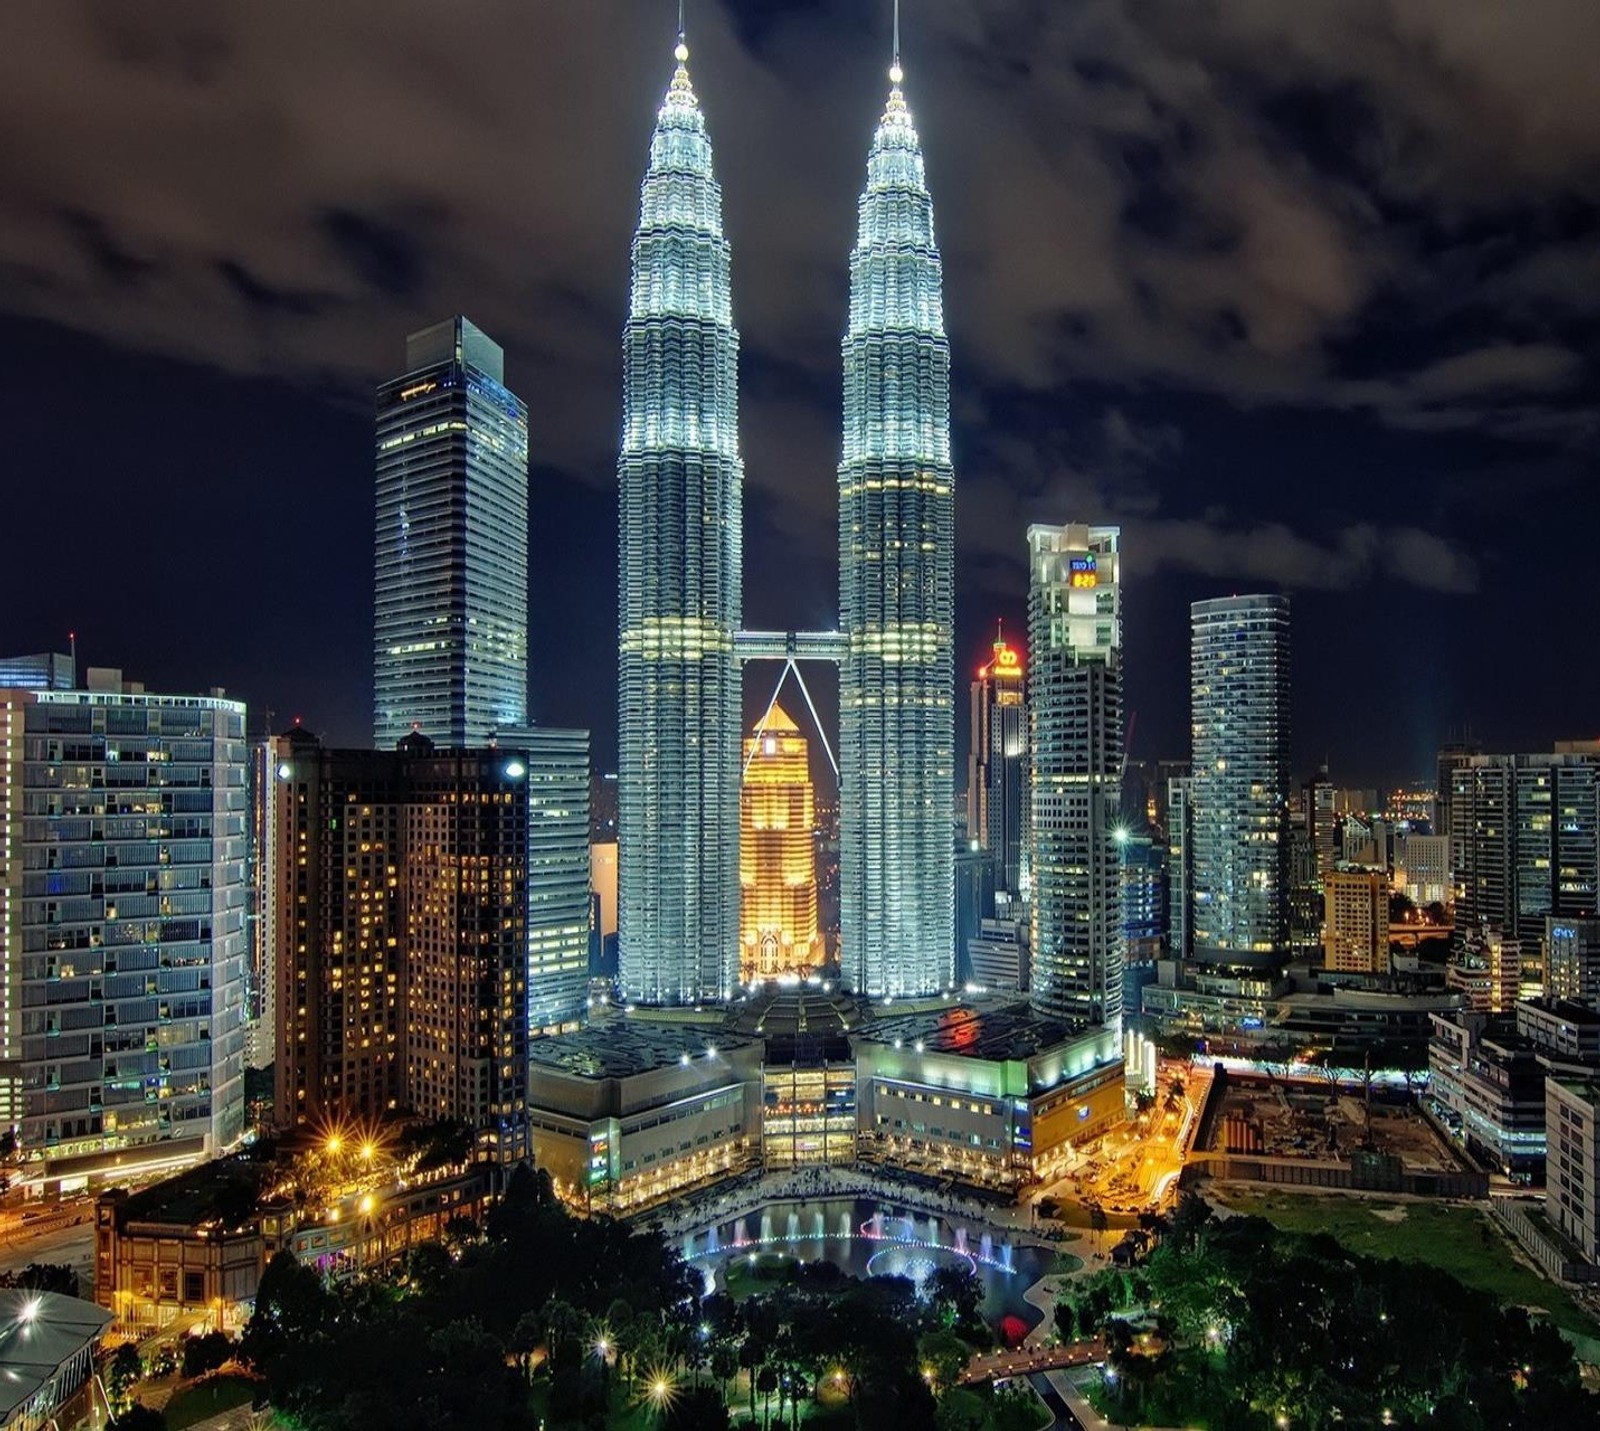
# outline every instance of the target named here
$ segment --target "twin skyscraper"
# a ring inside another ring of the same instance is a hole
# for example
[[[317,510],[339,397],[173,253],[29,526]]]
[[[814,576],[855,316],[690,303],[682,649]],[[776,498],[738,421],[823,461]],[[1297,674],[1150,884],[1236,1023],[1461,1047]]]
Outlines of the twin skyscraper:
[[[652,1004],[727,999],[738,984],[742,661],[801,655],[840,665],[841,968],[848,987],[876,997],[928,993],[954,978],[953,780],[954,495],[949,433],[950,361],[943,320],[941,267],[921,152],[896,55],[887,104],[872,141],[850,265],[851,291],[844,350],[843,441],[839,475],[840,631],[820,633],[757,633],[742,631],[742,463],[738,439],[738,334],[733,321],[731,263],[705,119],[688,73],[688,49],[680,34],[675,72],[656,120],[633,249],[619,480],[619,955],[623,996]]]

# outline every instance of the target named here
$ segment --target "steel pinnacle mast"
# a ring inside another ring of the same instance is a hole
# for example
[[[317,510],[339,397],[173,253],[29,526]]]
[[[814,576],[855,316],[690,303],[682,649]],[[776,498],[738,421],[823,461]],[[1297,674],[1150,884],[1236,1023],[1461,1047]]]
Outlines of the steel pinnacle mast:
[[[842,976],[851,987],[876,995],[920,993],[948,985],[953,978],[954,516],[949,431],[949,355],[942,314],[942,274],[919,141],[902,92],[897,34],[889,100],[871,146],[851,270],[850,320],[844,342],[844,418],[840,489],[841,618],[848,649],[841,668],[841,792]]]
[[[680,34],[675,73],[657,118],[633,247],[630,310],[624,338],[624,419],[619,470],[620,780],[619,943],[622,991],[630,999],[670,1003],[729,997],[735,984],[738,942],[740,679],[733,638],[741,622],[742,465],[737,438],[737,333],[732,324],[730,258],[705,122],[687,72],[688,50]]]

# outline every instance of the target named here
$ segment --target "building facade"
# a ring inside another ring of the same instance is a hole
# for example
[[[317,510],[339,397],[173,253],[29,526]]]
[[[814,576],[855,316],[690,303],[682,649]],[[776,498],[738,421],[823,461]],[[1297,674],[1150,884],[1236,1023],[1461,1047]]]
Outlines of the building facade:
[[[621,985],[627,998],[656,1004],[728,998],[736,983],[739,940],[738,798],[741,688],[734,641],[742,615],[742,466],[738,438],[738,337],[732,317],[730,259],[705,121],[687,71],[688,49],[679,39],[678,66],[656,120],[633,248],[629,312],[624,338],[624,416],[619,465],[619,952]]]
[[[742,983],[807,972],[822,962],[815,855],[815,794],[810,776],[808,742],[782,707],[774,703],[745,743],[741,803],[740,869],[742,902],[741,915],[740,978]]]
[[[1458,931],[1496,926],[1535,948],[1545,932],[1545,918],[1582,919],[1600,915],[1600,755],[1576,752],[1545,755],[1474,755],[1457,758],[1450,767],[1449,831]]]
[[[1025,698],[1025,669],[1021,653],[997,634],[990,660],[980,667],[970,686],[970,719],[967,798],[967,838],[990,853],[995,871],[997,908],[985,912],[1009,916],[1025,897],[1029,883],[1025,862],[1029,720]]]
[[[876,996],[918,994],[947,986],[954,977],[954,867],[952,801],[954,794],[954,482],[949,432],[950,356],[944,329],[941,264],[920,143],[902,92],[897,61],[887,106],[873,138],[851,262],[850,312],[843,348],[844,396],[843,450],[839,474],[840,614],[846,646],[840,673],[841,969],[848,987]]]
[[[406,373],[381,387],[377,395],[374,682],[374,744],[389,749],[413,729],[444,746],[486,745],[496,730],[526,723],[527,698],[528,522],[528,427],[526,405],[504,386],[503,350],[465,318],[456,316],[407,338]]]
[[[1032,881],[1029,990],[1033,1007],[1044,1017],[1102,1023],[1120,1030],[1124,944],[1119,840],[1123,746],[1119,534],[1116,528],[1035,525],[1029,528],[1030,573],[1029,606],[1031,764],[1029,801]]]
[[[1544,946],[1546,967],[1544,981],[1545,992],[1549,997],[1600,1005],[1600,919],[1559,919],[1548,916],[1545,927]]]
[[[1323,963],[1328,972],[1370,975],[1389,973],[1389,889],[1387,877],[1381,871],[1366,869],[1333,869],[1324,878]]]
[[[1289,598],[1280,594],[1208,599],[1192,604],[1191,677],[1192,765],[1191,789],[1192,855],[1191,921],[1193,954],[1199,959],[1241,954],[1277,954],[1288,941],[1287,817],[1289,786]]]
[[[280,915],[275,924],[278,1024],[275,1122],[281,1128],[336,1128],[403,1108],[472,1124],[507,1158],[526,1153],[526,1063],[529,1038],[578,1025],[587,1001],[588,927],[587,734],[542,729],[510,733],[507,745],[478,750],[438,750],[422,735],[407,736],[396,751],[332,750],[298,729],[272,742],[277,794],[269,854]]]
[[[590,890],[606,888],[614,933],[616,876],[614,844],[608,884],[596,882],[589,836],[592,826],[589,732],[579,729],[535,727],[505,733],[498,747],[510,762],[523,764],[527,783],[528,895],[528,1029],[532,1038],[577,1028],[587,1004],[590,951]]]
[[[94,690],[0,689],[0,928],[6,952],[0,998],[0,1110],[17,1133],[23,1157],[47,1182],[96,1177],[114,1164],[127,1168],[216,1155],[244,1132],[243,1068],[246,931],[247,756],[244,705],[223,698],[151,694],[107,675]]]

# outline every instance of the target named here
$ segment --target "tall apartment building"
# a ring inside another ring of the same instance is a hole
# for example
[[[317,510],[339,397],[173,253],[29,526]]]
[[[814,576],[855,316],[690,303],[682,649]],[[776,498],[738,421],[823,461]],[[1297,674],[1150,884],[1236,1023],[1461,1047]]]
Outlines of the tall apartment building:
[[[815,797],[809,769],[808,742],[782,707],[774,703],[746,742],[741,798],[740,872],[742,886],[740,980],[744,982],[806,972],[822,963],[815,853]]]
[[[1389,972],[1389,883],[1384,871],[1370,869],[1331,870],[1324,879],[1323,959],[1325,968],[1331,972],[1369,975]]]
[[[508,1156],[526,1148],[526,1069],[529,1037],[578,1026],[586,998],[588,951],[588,782],[586,733],[547,730],[511,732],[504,746],[472,750],[437,749],[422,735],[406,736],[395,751],[332,750],[298,729],[273,741],[278,791],[269,860],[277,882],[278,1058],[276,1120],[283,1127],[369,1121],[399,1107],[466,1122],[492,1135]]]
[[[1194,955],[1201,959],[1282,951],[1288,940],[1287,817],[1289,786],[1289,598],[1281,595],[1255,595],[1198,601],[1192,605],[1191,681],[1192,751],[1191,807],[1192,937]]]
[[[389,749],[414,729],[443,746],[486,745],[496,730],[525,725],[527,704],[528,544],[528,424],[525,404],[504,386],[504,351],[465,318],[455,317],[408,336],[405,374],[381,386],[377,395],[374,683],[374,744]]]
[[[995,867],[996,890],[1018,901],[1025,893],[1025,807],[1027,794],[1028,724],[1022,655],[998,634],[989,661],[980,667],[969,688],[970,712],[967,802],[968,838],[990,854]]]
[[[279,1128],[336,1126],[348,1120],[374,1120],[405,1102],[405,908],[400,881],[405,842],[402,759],[397,752],[328,749],[309,732],[297,728],[270,741],[275,785],[265,864],[277,913],[272,929],[277,1011],[274,1121]]]
[[[1546,916],[1570,919],[1594,917],[1600,906],[1600,753],[1467,755],[1451,766],[1449,800],[1451,857],[1456,887],[1456,927],[1463,932],[1488,924],[1506,931],[1532,947],[1543,937]]]
[[[1030,999],[1035,1011],[1047,1017],[1100,1023],[1121,1029],[1124,943],[1119,832],[1123,746],[1119,529],[1075,525],[1029,527],[1030,574],[1029,607],[1031,763],[1029,805],[1032,873]]]
[[[246,955],[247,761],[243,704],[218,697],[159,695],[122,682],[120,672],[91,670],[87,689],[0,688],[0,930],[5,956],[0,999],[0,1123],[16,1129],[23,1156],[43,1180],[135,1171],[143,1164],[216,1155],[243,1133],[243,998]]]

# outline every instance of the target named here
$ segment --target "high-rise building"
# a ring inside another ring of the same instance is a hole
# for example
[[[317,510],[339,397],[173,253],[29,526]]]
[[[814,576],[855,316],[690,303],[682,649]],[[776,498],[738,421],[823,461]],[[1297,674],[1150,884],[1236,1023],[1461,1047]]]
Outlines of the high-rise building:
[[[574,1030],[580,1023],[588,998],[590,892],[596,885],[589,840],[592,827],[589,733],[585,730],[536,727],[505,732],[498,747],[511,774],[519,764],[524,767],[527,792],[528,1036],[536,1037]],[[614,931],[616,880],[615,845],[610,846],[609,916]]]
[[[1187,775],[1170,777],[1167,787],[1167,872],[1168,907],[1165,949],[1168,958],[1182,960],[1193,952],[1193,865],[1192,779]]]
[[[1538,948],[1547,915],[1570,920],[1600,914],[1600,754],[1477,755],[1464,757],[1451,768],[1449,798],[1451,859],[1456,889],[1456,928],[1461,933],[1490,925],[1518,938],[1527,947]]]
[[[243,997],[246,957],[247,754],[244,705],[220,698],[152,694],[105,678],[92,690],[0,688],[0,935],[5,945],[0,985],[0,1124],[16,1129],[23,1156],[42,1179],[136,1173],[142,1163],[216,1155],[243,1133]]]
[[[76,687],[76,663],[74,655],[63,653],[43,653],[31,655],[0,657],[0,689],[70,690]]]
[[[970,734],[966,807],[968,837],[993,856],[997,890],[1017,899],[1025,895],[1024,838],[1027,767],[1028,716],[1024,697],[1024,664],[1020,653],[1001,634],[997,635],[990,660],[981,666],[970,686]]]
[[[810,776],[808,742],[782,707],[774,703],[745,743],[741,809],[740,867],[742,892],[740,980],[746,982],[805,972],[822,963],[814,839],[816,798]]]
[[[1466,739],[1450,740],[1439,749],[1436,758],[1436,782],[1435,799],[1436,813],[1435,832],[1448,835],[1452,828],[1452,789],[1455,770],[1470,757],[1481,753],[1483,747],[1468,734]]]
[[[251,745],[249,791],[250,829],[247,866],[249,894],[247,921],[249,944],[244,993],[245,1067],[260,1070],[272,1065],[276,1052],[276,981],[275,976],[276,922],[280,913],[277,883],[267,856],[270,849],[280,785],[276,778],[271,740],[257,740]]]
[[[1418,906],[1436,903],[1447,905],[1453,897],[1449,858],[1449,840],[1447,835],[1420,834],[1407,830],[1396,834],[1394,846],[1394,882],[1399,891]]]
[[[871,144],[866,187],[859,200],[857,240],[850,259],[850,314],[843,345],[844,425],[839,473],[841,620],[846,646],[840,677],[841,865],[841,973],[848,987],[874,995],[922,994],[949,984],[954,974],[954,663],[954,486],[949,427],[949,350],[944,331],[941,266],[920,144],[903,93],[897,57],[888,102]]]
[[[1331,869],[1324,880],[1325,911],[1322,937],[1324,965],[1331,972],[1371,975],[1389,972],[1389,892],[1387,875],[1380,870],[1366,869]]]
[[[417,739],[404,762],[403,839],[405,1104],[424,1117],[456,1121],[493,1133],[505,1154],[527,1155],[530,845],[529,778],[520,758],[497,751],[430,751]],[[582,952],[587,965],[587,879],[582,883]]]
[[[1303,811],[1305,824],[1314,852],[1315,876],[1319,886],[1333,868],[1337,850],[1337,822],[1334,806],[1336,793],[1328,777],[1327,768],[1323,767],[1319,772],[1306,782],[1303,788]]]
[[[738,802],[741,684],[734,644],[742,613],[742,469],[737,432],[738,337],[732,318],[730,260],[707,130],[687,69],[688,50],[680,35],[677,68],[658,114],[633,245],[630,305],[624,340],[624,417],[619,468],[619,978],[626,998],[656,1004],[729,997],[736,982],[739,935]]]
[[[1194,955],[1201,959],[1283,951],[1288,942],[1287,815],[1289,787],[1289,597],[1280,595],[1251,595],[1198,601],[1191,608],[1192,797],[1192,934]]]
[[[445,746],[485,745],[497,730],[526,723],[528,599],[528,424],[525,404],[504,386],[503,350],[466,319],[457,316],[408,336],[405,374],[382,386],[377,394],[374,686],[374,743],[390,749],[412,729]]]
[[[396,751],[338,750],[324,747],[311,732],[296,728],[270,741],[276,790],[272,798],[267,851],[262,857],[277,915],[271,927],[277,995],[274,1123],[279,1127],[333,1127],[353,1119],[373,1120],[402,1105],[405,1098],[406,921],[401,880],[405,849],[403,757]],[[426,737],[407,737],[405,743],[426,745]]]
[[[402,1108],[461,1121],[489,1134],[508,1158],[526,1152],[526,1069],[530,1036],[576,1028],[586,1002],[588,957],[587,733],[541,729],[508,732],[506,744],[483,749],[441,750],[418,733],[405,737],[394,751],[332,750],[298,729],[272,741],[278,792],[267,860],[276,879],[278,1018],[276,1122],[281,1126],[336,1127]]]
[[[1600,919],[1560,919],[1547,917],[1544,945],[1546,967],[1544,981],[1545,993],[1552,998],[1584,1003],[1594,1006],[1600,1005]]]
[[[1030,829],[1032,871],[1030,1001],[1043,1016],[1121,1026],[1124,943],[1119,833],[1124,728],[1121,659],[1119,529],[1106,527],[1036,525],[1029,528],[1030,576],[1029,601]]]

